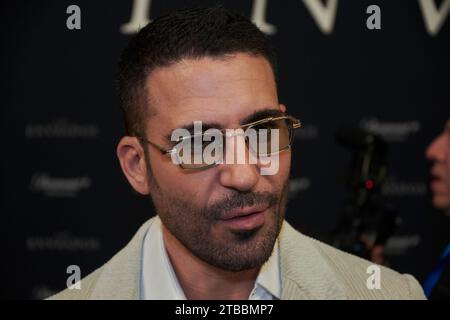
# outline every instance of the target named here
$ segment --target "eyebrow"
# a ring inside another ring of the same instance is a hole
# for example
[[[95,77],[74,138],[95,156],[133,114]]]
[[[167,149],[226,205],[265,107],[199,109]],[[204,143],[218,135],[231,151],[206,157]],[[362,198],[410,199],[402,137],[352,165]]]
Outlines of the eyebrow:
[[[245,117],[240,121],[240,125],[244,125],[250,123],[267,118],[272,117],[282,116],[285,114],[278,109],[268,108],[258,110]],[[217,122],[202,122],[202,131],[206,131],[206,130],[214,128],[221,129],[225,129],[223,125]],[[188,130],[191,135],[194,134],[194,124],[192,121],[191,123],[181,126],[178,128]],[[167,141],[171,141],[171,136],[174,129],[168,133],[165,137]]]
[[[209,129],[216,128],[221,129],[222,127],[222,125],[216,122],[211,122],[207,123],[202,121],[202,131],[205,131]],[[184,129],[187,130],[192,136],[194,133],[194,122],[182,126],[178,128],[180,129]],[[171,140],[172,132],[176,129],[173,129],[165,136],[166,140],[172,142]]]
[[[283,116],[284,114],[283,112],[278,109],[269,108],[265,108],[265,109],[258,110],[247,116],[239,122],[242,126],[243,125],[250,123],[267,118],[272,117]]]

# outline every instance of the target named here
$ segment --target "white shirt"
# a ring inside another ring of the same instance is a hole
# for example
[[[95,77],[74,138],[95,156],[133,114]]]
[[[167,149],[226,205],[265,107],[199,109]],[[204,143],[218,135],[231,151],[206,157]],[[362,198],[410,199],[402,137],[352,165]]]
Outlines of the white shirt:
[[[145,236],[142,248],[141,290],[140,295],[141,299],[146,300],[186,300],[183,290],[180,285],[167,254],[164,244],[162,233],[160,217],[156,217]],[[281,293],[281,279],[279,263],[280,259],[279,256],[278,239],[271,254],[267,262],[261,268],[252,291],[248,300],[267,300],[280,299]]]

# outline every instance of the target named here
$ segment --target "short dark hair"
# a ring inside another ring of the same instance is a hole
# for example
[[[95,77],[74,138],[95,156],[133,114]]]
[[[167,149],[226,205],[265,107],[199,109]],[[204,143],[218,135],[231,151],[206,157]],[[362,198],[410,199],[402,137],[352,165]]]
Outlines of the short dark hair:
[[[132,38],[122,54],[119,63],[117,81],[119,100],[124,117],[126,133],[130,135],[145,135],[145,120],[149,114],[148,107],[148,96],[145,89],[146,80],[151,71],[158,67],[167,66],[186,58],[220,57],[224,55],[243,52],[264,57],[270,64],[276,79],[276,61],[274,51],[268,37],[244,16],[230,11],[221,5],[216,5],[208,7],[198,7],[175,11],[155,19],[142,29]]]

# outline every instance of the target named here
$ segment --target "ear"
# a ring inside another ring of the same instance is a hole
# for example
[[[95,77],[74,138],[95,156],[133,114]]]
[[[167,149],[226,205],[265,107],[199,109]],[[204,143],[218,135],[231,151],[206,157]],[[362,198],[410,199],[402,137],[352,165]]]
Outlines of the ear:
[[[284,104],[280,104],[279,107],[281,112],[285,113],[287,109],[285,105]]]
[[[124,136],[119,143],[116,151],[123,172],[134,190],[141,194],[145,195],[149,194],[149,188],[147,170],[144,154],[144,150],[136,137]]]

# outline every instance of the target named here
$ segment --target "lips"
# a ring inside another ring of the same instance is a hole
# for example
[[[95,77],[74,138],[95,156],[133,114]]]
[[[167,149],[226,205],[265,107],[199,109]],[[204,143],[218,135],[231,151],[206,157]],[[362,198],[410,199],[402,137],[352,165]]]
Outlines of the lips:
[[[432,176],[430,179],[431,182],[439,181],[443,181],[442,180],[440,177],[436,176]]]
[[[446,174],[446,170],[441,166],[436,164],[431,168],[430,173],[430,184],[433,185],[441,183],[445,181]]]
[[[267,206],[253,206],[251,207],[246,207],[232,210],[227,212],[219,221],[229,229],[238,230],[253,230],[262,226],[265,222],[265,214],[269,207]]]
[[[446,172],[443,168],[442,166],[437,166],[437,165],[432,167],[430,175],[430,187],[434,195],[443,194],[448,194],[449,190],[448,182],[445,177],[446,177]]]
[[[437,176],[435,176],[434,175],[430,177],[430,183],[433,183],[441,181],[441,178]]]
[[[227,212],[219,219],[224,220],[228,220],[240,217],[243,217],[248,216],[254,214],[260,213],[266,210],[269,207],[266,205],[258,205],[254,206],[240,208],[237,208]]]

